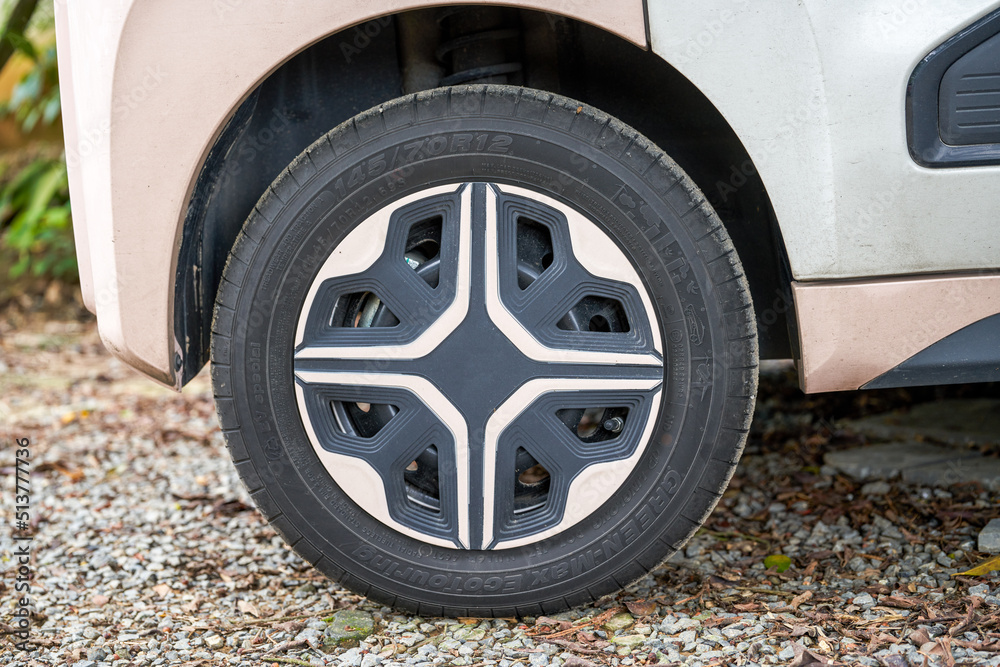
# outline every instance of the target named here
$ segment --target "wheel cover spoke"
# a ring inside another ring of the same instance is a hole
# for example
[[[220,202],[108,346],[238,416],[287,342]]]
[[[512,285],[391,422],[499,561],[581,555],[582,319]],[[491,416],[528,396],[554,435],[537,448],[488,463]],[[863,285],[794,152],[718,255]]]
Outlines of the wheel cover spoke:
[[[298,409],[311,444],[333,479],[363,510],[398,531],[432,544],[470,549],[502,549],[524,545],[561,532],[596,511],[627,479],[650,441],[658,415],[664,370],[660,331],[653,307],[632,264],[597,224],[560,202],[520,187],[471,183],[428,189],[387,206],[358,225],[335,249],[311,285],[298,325],[294,363]],[[406,255],[407,232],[421,217],[438,216],[441,232],[435,287],[417,273],[426,253]],[[518,255],[519,223],[526,220],[552,239],[549,263],[526,270]],[[344,424],[344,404],[356,411],[382,405],[376,433],[360,433]],[[351,307],[354,326],[338,323],[342,309]]]

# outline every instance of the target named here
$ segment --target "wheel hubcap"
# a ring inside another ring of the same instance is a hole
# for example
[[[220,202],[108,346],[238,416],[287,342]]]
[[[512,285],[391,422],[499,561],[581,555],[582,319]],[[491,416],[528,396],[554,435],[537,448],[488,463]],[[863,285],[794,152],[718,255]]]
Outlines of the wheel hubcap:
[[[622,485],[640,458],[657,418],[664,369],[660,332],[652,305],[633,266],[609,237],[581,213],[546,196],[519,187],[472,183],[431,188],[381,209],[357,226],[333,251],[310,287],[298,324],[294,364],[298,406],[308,437],[330,475],[361,509],[395,530],[429,543],[469,549],[503,549],[527,544],[564,531],[595,511]]]

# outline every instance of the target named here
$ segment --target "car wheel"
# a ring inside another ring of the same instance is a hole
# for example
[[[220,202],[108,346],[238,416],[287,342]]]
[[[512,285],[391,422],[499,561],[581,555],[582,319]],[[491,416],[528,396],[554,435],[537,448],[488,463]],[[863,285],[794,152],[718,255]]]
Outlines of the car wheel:
[[[614,118],[564,97],[512,86],[466,86],[411,95],[381,105],[337,127],[294,161],[264,194],[231,251],[218,295],[213,332],[212,371],[219,415],[237,469],[262,513],[297,553],[342,585],[378,601],[430,615],[503,616],[548,614],[610,593],[640,577],[682,546],[711,511],[733,472],[752,415],[756,385],[756,334],[748,287],[726,231],[697,188],[661,150]]]

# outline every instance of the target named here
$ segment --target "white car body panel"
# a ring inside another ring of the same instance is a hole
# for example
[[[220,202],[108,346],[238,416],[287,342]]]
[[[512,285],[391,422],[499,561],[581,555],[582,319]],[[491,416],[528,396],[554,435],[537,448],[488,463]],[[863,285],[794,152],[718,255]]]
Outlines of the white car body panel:
[[[652,48],[700,88],[733,127],[756,165],[776,212],[795,279],[804,281],[1000,268],[1000,167],[933,169],[918,166],[908,153],[904,112],[906,88],[912,70],[926,54],[964,27],[1000,5],[985,1],[872,0],[846,4],[828,0],[765,3],[736,0],[701,3],[672,3],[650,0],[649,14]]]

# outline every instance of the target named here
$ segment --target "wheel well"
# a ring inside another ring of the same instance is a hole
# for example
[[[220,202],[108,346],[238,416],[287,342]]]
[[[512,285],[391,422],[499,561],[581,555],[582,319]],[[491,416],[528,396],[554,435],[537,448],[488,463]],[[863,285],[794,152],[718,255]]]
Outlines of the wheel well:
[[[196,183],[186,215],[178,259],[175,294],[175,334],[183,350],[183,384],[190,380],[208,360],[214,302],[225,261],[243,224],[268,186],[299,153],[336,125],[373,106],[404,94],[449,83],[493,81],[519,84],[575,98],[611,114],[640,131],[674,158],[706,195],[724,222],[744,265],[756,306],[762,358],[783,358],[791,355],[786,314],[790,309],[788,262],[776,220],[762,181],[740,140],[715,108],[695,86],[661,58],[591,25],[549,14],[498,7],[451,6],[446,9],[419,10],[379,18],[329,36],[291,58],[261,83],[237,109],[209,152]]]

